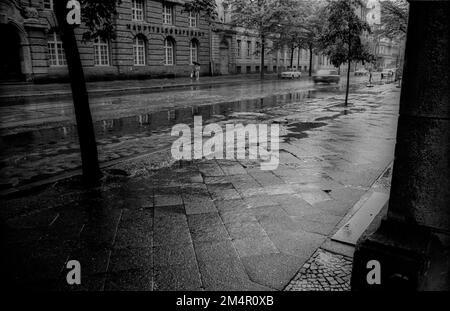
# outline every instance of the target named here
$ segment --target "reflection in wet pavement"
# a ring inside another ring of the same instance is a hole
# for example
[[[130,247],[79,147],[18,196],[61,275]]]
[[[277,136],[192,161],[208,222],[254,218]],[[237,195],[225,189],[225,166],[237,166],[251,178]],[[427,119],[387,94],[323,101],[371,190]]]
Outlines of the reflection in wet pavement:
[[[98,146],[100,162],[104,163],[109,161],[155,151],[168,147],[173,140],[169,135],[172,125],[180,123],[192,123],[194,115],[202,115],[204,123],[212,122],[235,117],[238,112],[261,112],[266,113],[271,109],[294,103],[295,109],[305,109],[302,104],[306,99],[321,97],[327,93],[308,90],[283,94],[278,94],[265,97],[189,107],[183,107],[124,117],[98,120],[94,124]],[[66,171],[78,169],[81,164],[76,127],[73,123],[49,128],[45,128],[11,134],[7,134],[0,137],[0,146],[2,151],[0,165],[2,180],[1,189],[6,189],[19,186],[60,174]]]

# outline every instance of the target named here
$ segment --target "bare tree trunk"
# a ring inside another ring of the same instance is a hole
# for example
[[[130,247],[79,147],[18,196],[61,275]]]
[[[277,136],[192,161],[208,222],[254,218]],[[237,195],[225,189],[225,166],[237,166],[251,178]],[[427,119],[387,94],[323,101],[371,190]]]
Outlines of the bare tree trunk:
[[[311,78],[312,74],[312,70],[313,58],[313,51],[311,45],[309,48],[309,75]]]
[[[297,57],[298,55],[297,60],[297,67],[299,70],[300,66],[300,50],[301,52],[300,47],[298,47],[298,53]]]
[[[293,67],[293,63],[294,49],[295,51],[294,45],[292,45],[291,50],[290,64],[291,70]]]
[[[263,79],[264,79],[264,73],[265,55],[265,36],[263,35],[261,35],[261,56],[260,73],[260,78]]]
[[[348,103],[349,86],[350,74],[351,62],[349,58],[348,63],[347,77],[346,88],[345,105],[349,104]]]
[[[65,1],[54,1],[55,14],[58,22],[61,37],[66,57],[70,80],[76,120],[82,162],[83,180],[86,186],[91,186],[97,184],[102,175],[99,167],[97,147],[91,113],[89,105],[89,100],[84,75],[73,26],[67,24],[66,19],[66,14]]]

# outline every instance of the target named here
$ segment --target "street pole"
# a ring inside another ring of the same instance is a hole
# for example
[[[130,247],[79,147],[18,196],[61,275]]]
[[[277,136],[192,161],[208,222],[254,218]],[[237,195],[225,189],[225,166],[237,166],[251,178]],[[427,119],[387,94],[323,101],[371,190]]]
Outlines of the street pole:
[[[392,182],[387,216],[374,234],[358,242],[355,253],[351,284],[353,290],[450,290],[450,283],[450,147],[450,132],[449,75],[450,1],[427,1],[409,0],[410,4],[409,19],[400,103],[400,107]],[[380,278],[372,278],[373,274],[378,273]]]

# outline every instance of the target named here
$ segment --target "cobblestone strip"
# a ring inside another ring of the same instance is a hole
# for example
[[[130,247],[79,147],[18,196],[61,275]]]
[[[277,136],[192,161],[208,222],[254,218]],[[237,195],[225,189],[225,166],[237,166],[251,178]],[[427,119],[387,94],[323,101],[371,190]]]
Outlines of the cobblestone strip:
[[[350,291],[350,281],[352,265],[352,259],[344,256],[331,253],[319,248],[309,260],[302,267],[297,274],[284,290],[289,291]]]

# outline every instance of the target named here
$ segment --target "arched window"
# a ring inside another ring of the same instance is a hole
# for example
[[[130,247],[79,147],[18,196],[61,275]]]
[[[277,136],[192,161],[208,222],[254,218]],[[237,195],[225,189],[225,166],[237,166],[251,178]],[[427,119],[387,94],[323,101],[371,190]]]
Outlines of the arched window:
[[[146,63],[146,48],[145,39],[141,36],[139,35],[134,38],[133,48],[134,62],[135,67],[136,66],[144,66]]]
[[[62,42],[56,32],[52,31],[48,36],[48,41],[49,61],[49,65],[52,66],[62,66],[66,65],[66,60]]]
[[[94,65],[97,66],[109,66],[109,46],[108,41],[98,38],[97,37],[94,41]]]
[[[173,39],[169,37],[167,38],[166,38],[164,42],[165,58],[165,65],[174,65],[174,59],[175,43]]]
[[[190,41],[190,63],[193,64],[194,62],[198,62],[198,41],[194,39]]]

